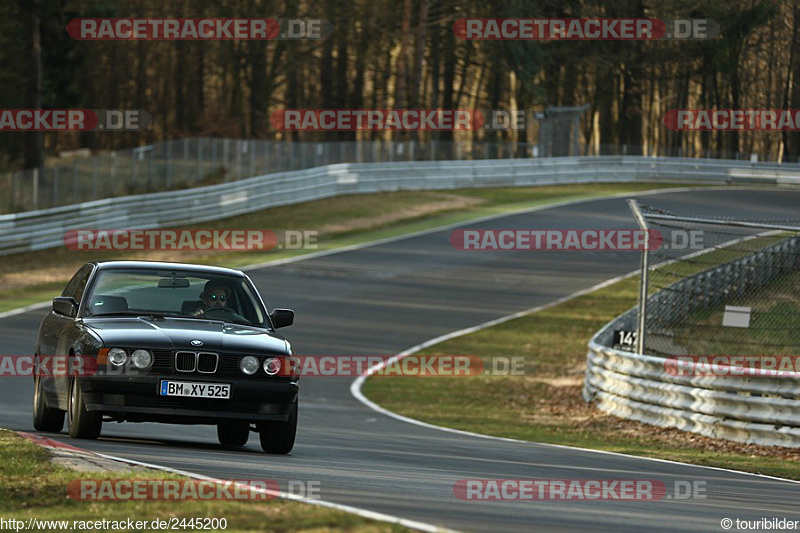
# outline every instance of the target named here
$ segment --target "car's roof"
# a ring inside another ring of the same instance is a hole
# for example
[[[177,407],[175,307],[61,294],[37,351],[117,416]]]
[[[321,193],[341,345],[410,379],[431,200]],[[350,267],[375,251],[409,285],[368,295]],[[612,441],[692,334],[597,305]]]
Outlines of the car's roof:
[[[234,269],[223,267],[205,265],[152,261],[113,260],[109,261],[95,261],[94,263],[102,270],[135,268],[159,270],[167,269],[172,270],[199,272],[210,274],[216,274],[243,277],[244,275],[241,271]]]

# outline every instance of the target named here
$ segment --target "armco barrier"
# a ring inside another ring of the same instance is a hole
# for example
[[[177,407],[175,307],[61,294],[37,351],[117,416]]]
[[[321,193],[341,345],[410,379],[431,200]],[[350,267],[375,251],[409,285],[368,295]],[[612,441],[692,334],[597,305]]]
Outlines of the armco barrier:
[[[583,394],[585,401],[595,402],[599,409],[612,415],[662,427],[672,427],[712,437],[763,445],[800,447],[800,375],[768,376],[732,376],[674,375],[666,371],[665,358],[612,349],[613,330],[634,330],[636,326],[636,311],[635,307],[609,323],[590,340]],[[768,259],[777,257],[779,251],[795,257],[800,249],[800,238],[793,237],[730,263],[690,276],[648,298],[648,309],[655,305],[671,307],[681,314],[690,310],[679,302],[670,302],[670,295],[683,294],[683,290],[669,290],[693,286],[698,294],[707,294],[706,305],[713,305],[719,296],[743,283],[760,284],[796,265]],[[742,276],[732,276],[731,272],[750,272],[746,282]]]
[[[304,170],[271,174],[206,187],[105,199],[49,209],[0,216],[0,255],[63,246],[63,234],[71,229],[90,228],[116,229],[121,228],[144,229],[192,224],[243,214],[263,209],[341,195],[403,190],[446,189],[478,187],[499,187],[598,182],[629,182],[646,179],[692,183],[732,183],[742,176],[768,184],[776,184],[779,176],[781,184],[800,184],[800,166],[723,160],[632,156],[598,156],[557,158],[336,164]]]

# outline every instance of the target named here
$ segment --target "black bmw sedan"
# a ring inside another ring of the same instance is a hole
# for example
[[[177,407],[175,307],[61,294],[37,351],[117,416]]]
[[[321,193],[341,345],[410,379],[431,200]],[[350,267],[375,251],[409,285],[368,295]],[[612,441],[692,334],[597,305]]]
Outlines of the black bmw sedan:
[[[289,453],[294,445],[298,415],[299,376],[288,370],[292,350],[289,342],[275,332],[276,328],[292,325],[294,313],[286,308],[268,312],[251,280],[239,270],[189,264],[137,261],[88,262],[77,271],[40,325],[36,347],[36,357],[57,356],[95,360],[94,371],[60,376],[37,375],[34,379],[34,428],[44,431],[62,431],[65,412],[71,437],[97,439],[103,422],[154,422],[216,425],[220,443],[227,446],[244,446],[251,431],[258,431],[263,450],[268,453]]]

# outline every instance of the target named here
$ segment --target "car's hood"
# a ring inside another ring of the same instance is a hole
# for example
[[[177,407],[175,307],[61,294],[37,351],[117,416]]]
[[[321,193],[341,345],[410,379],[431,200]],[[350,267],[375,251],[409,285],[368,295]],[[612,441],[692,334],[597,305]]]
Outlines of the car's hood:
[[[234,351],[242,353],[286,353],[286,343],[282,337],[266,329],[208,320],[195,319],[131,317],[98,317],[84,319],[84,325],[100,337],[105,346],[136,347],[156,349],[183,349],[217,351]],[[202,341],[202,346],[193,345],[192,341]]]

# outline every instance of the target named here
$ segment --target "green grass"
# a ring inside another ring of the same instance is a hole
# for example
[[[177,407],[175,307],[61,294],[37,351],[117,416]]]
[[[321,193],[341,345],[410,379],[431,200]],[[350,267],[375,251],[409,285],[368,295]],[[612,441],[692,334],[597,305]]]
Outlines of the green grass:
[[[47,300],[60,293],[69,278],[80,265],[90,260],[129,259],[150,259],[220,265],[239,268],[249,265],[382,239],[462,222],[486,216],[497,215],[549,204],[624,193],[637,193],[654,189],[678,186],[673,184],[636,183],[632,184],[598,184],[486,189],[467,189],[444,191],[414,191],[344,196],[289,206],[279,207],[222,220],[183,227],[190,229],[221,229],[322,230],[323,244],[316,250],[216,252],[145,252],[73,251],[64,247],[0,257],[0,312]]]
[[[438,425],[490,435],[617,452],[800,479],[800,451],[741,444],[707,438],[673,429],[659,428],[610,416],[583,401],[581,394],[588,340],[605,324],[636,304],[638,277],[633,277],[542,311],[434,345],[420,352],[425,355],[454,354],[479,356],[486,359],[492,356],[522,356],[525,360],[525,376],[425,377],[373,376],[366,380],[363,391],[366,396],[383,407],[405,416]]]
[[[7,430],[0,429],[0,518],[26,521],[30,518],[45,520],[91,521],[99,520],[120,521],[131,519],[151,522],[156,519],[226,518],[229,532],[244,531],[348,531],[359,532],[408,531],[403,527],[362,518],[355,515],[318,506],[284,500],[258,501],[80,501],[67,498],[67,487],[70,481],[84,479],[183,479],[177,476],[153,470],[122,474],[116,473],[79,472],[52,464],[48,452]],[[323,484],[319,491],[324,499],[325,488]],[[80,531],[68,528],[60,531]]]
[[[701,307],[677,318],[674,322],[659,327],[659,333],[652,331],[648,337],[648,353],[656,355],[794,355],[798,349],[797,331],[800,326],[796,310],[800,304],[800,293],[797,288],[800,277],[800,270],[779,275],[763,286],[751,286],[741,292],[733,292],[717,305]],[[650,272],[648,294],[652,295],[691,275],[730,263],[792,237],[791,233],[781,232],[776,234],[757,237],[687,259],[663,265]],[[727,305],[750,307],[752,311],[750,328],[720,328]],[[700,289],[695,288],[692,298],[699,302],[708,301]],[[750,275],[746,269],[740,269],[745,281]],[[649,312],[649,319],[657,316],[657,308]]]

